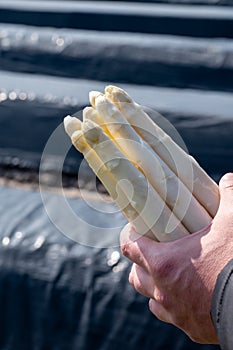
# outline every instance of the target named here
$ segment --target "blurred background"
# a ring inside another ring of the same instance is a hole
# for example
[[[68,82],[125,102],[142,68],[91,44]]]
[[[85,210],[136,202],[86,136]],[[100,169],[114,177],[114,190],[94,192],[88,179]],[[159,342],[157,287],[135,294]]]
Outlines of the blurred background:
[[[108,199],[99,197],[98,193],[106,195],[101,185],[97,182],[98,194],[90,170],[86,167],[78,181],[78,169],[82,158],[71,147],[63,164],[62,180],[58,175],[61,148],[59,143],[51,150],[40,179],[49,194],[45,199],[41,198],[39,190],[39,169],[42,153],[49,138],[56,128],[62,145],[70,143],[60,125],[67,114],[74,114],[88,104],[88,94],[90,90],[103,90],[105,85],[109,83],[123,87],[139,103],[165,116],[180,133],[189,151],[217,182],[225,172],[232,170],[233,146],[233,0],[169,0],[125,1],[0,0],[0,349],[43,350],[77,349],[82,350],[145,349],[165,350],[218,349],[218,347],[194,344],[180,331],[159,321],[149,313],[146,299],[134,292],[128,283],[130,264],[121,254],[117,243],[121,227],[125,224],[124,218],[113,210],[113,205]],[[66,237],[61,229],[67,220],[59,201],[61,181],[65,192],[67,203],[82,219],[75,229],[78,243]],[[99,227],[95,244],[90,244],[93,223]],[[77,187],[84,189],[89,203],[81,197]],[[55,215],[58,224],[54,225],[51,215]],[[114,233],[108,233],[113,226]]]

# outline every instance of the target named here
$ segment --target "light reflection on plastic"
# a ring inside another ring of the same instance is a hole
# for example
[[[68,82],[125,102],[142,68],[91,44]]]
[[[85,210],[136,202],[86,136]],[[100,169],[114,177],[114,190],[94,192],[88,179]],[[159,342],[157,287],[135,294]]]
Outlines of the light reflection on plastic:
[[[56,44],[59,46],[63,46],[64,44],[64,39],[60,38],[57,38],[56,40]]]
[[[13,101],[16,100],[17,96],[17,93],[15,91],[11,91],[9,94],[9,99]]]
[[[6,101],[7,99],[7,94],[4,92],[0,92],[0,102]]]
[[[118,251],[114,251],[111,255],[111,256],[107,263],[109,265],[107,266],[111,266],[115,265],[119,262],[120,258],[120,253]]]
[[[18,231],[15,233],[15,238],[19,240],[20,239],[21,239],[23,235],[22,232]]]
[[[39,249],[43,244],[45,240],[44,236],[39,236],[36,240],[34,244],[35,249]]]
[[[123,270],[125,270],[125,268],[130,264],[126,261],[122,261],[124,262],[121,262],[117,265],[112,268],[112,271],[115,273],[119,272]]]
[[[10,242],[10,238],[8,237],[3,237],[2,242],[3,246],[8,246]]]

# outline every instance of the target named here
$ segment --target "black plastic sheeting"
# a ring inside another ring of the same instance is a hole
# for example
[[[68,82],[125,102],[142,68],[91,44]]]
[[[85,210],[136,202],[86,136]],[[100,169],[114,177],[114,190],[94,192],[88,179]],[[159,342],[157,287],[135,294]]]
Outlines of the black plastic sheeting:
[[[99,247],[92,247],[82,244],[82,239],[91,239],[89,224],[85,222],[76,227],[76,234],[81,243],[76,243],[66,237],[52,224],[47,215],[38,192],[0,187],[0,211],[1,215],[0,230],[0,349],[42,350],[117,350],[121,349],[134,350],[196,350],[209,350],[220,349],[216,346],[204,346],[191,342],[184,334],[174,327],[158,321],[149,311],[146,299],[134,291],[128,283],[130,264],[120,253],[118,242],[119,227],[109,237],[109,229],[106,224],[113,226],[124,225],[124,220],[119,213],[111,215],[111,223],[106,214],[101,214],[100,209],[104,212],[111,211],[111,204],[98,203],[98,210],[89,213],[83,201],[76,199],[68,199],[69,206],[80,216],[85,215],[85,221],[91,220],[102,229],[102,235],[98,239]],[[47,194],[60,221],[67,221],[60,211],[58,195]],[[101,249],[101,244],[106,247]]]
[[[66,142],[71,147],[70,141],[65,133],[62,125],[63,117],[68,114],[72,114],[88,105],[88,91],[93,90],[103,90],[106,83],[85,80],[75,81],[71,79],[51,78],[44,76],[38,76],[32,77],[25,74],[20,75],[1,72],[2,82],[5,90],[0,91],[0,98],[4,99],[0,104],[0,165],[6,168],[38,169],[42,153],[47,142],[56,128],[60,125],[58,145]],[[233,101],[231,93],[209,92],[203,92],[192,90],[165,89],[146,86],[120,85],[125,88],[138,103],[151,108],[149,112],[152,118],[157,116],[153,114],[154,110],[162,113],[180,133],[184,140],[189,151],[201,164],[211,176],[218,180],[221,175],[233,168],[233,147],[233,122],[232,115]],[[63,170],[67,173],[76,174],[82,157],[72,147],[66,158]],[[56,170],[57,163],[55,157],[49,163],[50,170]],[[59,157],[61,148],[57,147],[57,152],[53,153]],[[77,117],[82,117],[80,112]]]
[[[80,2],[70,1],[59,2],[54,7],[54,1],[35,1],[7,0],[9,1],[0,3],[0,22],[61,28],[70,28],[96,30],[103,31],[134,32],[164,34],[168,34],[185,36],[208,37],[222,37],[233,38],[233,11],[231,7],[228,8],[220,7],[180,5],[176,5],[141,3],[125,3],[85,1]]]
[[[135,3],[139,2],[146,3],[165,3],[178,4],[197,5],[211,5],[217,6],[231,6],[233,5],[233,1],[231,0],[127,0],[128,3],[132,2]],[[110,2],[127,2],[124,0],[107,0]],[[69,0],[72,1],[87,1],[85,0]],[[49,0],[52,1],[64,1],[62,0]],[[99,1],[101,2],[103,0],[96,0],[94,1]]]
[[[1,25],[0,27],[0,53],[0,67],[7,70],[50,75],[123,83],[164,86],[183,88],[194,88],[212,90],[233,91],[233,39],[202,39],[159,35],[127,33],[118,33],[61,29],[32,27],[20,25]]]
[[[233,5],[233,2],[230,0],[135,0],[127,0],[127,2],[133,2],[152,3],[165,3],[178,4],[197,5],[204,5],[231,6]],[[112,1],[117,1],[117,2],[121,1],[125,2],[125,0],[109,0]],[[74,1],[79,1],[77,0],[71,0]],[[102,1],[100,0],[95,0],[98,1]],[[82,0],[84,1],[86,0]]]

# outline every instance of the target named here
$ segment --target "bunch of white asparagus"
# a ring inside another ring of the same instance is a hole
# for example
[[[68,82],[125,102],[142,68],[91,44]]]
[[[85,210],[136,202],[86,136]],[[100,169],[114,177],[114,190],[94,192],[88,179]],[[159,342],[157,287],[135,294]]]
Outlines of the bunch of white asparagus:
[[[125,91],[115,86],[107,86],[104,94],[94,91],[90,92],[90,102],[93,107],[86,107],[83,111],[83,122],[74,117],[67,116],[64,120],[65,129],[71,138],[73,144],[83,155],[97,176],[102,182],[125,216],[134,226],[138,233],[145,234],[158,241],[171,241],[202,229],[210,224],[217,211],[219,204],[219,192],[217,184],[210,178],[194,159],[181,148],[148,116],[140,105],[136,104]]]

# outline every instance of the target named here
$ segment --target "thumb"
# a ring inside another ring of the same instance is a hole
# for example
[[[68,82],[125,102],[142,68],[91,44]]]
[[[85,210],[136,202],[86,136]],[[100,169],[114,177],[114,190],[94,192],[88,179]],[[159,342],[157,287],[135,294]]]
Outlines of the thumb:
[[[233,210],[233,173],[226,173],[221,179],[219,184],[220,196],[220,205],[219,209],[220,211],[222,210],[226,211]]]

